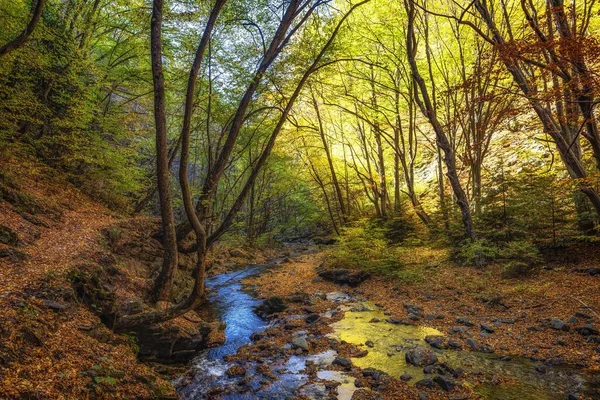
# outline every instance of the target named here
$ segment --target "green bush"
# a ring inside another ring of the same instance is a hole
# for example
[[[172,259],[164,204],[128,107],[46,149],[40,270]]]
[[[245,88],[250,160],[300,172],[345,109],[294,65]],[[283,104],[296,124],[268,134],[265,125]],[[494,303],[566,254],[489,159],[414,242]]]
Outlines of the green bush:
[[[456,260],[461,264],[482,267],[492,262],[499,262],[505,266],[505,270],[503,276],[508,277],[527,276],[541,260],[538,248],[528,241],[521,240],[500,244],[494,244],[485,239],[480,239],[473,242],[468,242],[459,247],[455,256]]]
[[[458,262],[463,265],[474,265],[478,267],[481,267],[498,258],[500,252],[499,248],[485,239],[481,239],[474,241],[470,241],[459,247],[455,257]]]

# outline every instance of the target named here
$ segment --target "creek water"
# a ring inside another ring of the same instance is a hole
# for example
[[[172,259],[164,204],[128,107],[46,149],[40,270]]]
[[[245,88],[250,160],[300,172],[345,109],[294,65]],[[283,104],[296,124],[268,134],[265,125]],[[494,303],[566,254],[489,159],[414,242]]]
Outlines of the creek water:
[[[250,336],[267,328],[270,324],[256,315],[253,310],[260,302],[248,287],[240,283],[244,278],[258,275],[276,267],[277,262],[264,265],[252,265],[241,271],[213,276],[207,280],[211,301],[217,315],[226,325],[226,342],[222,345],[199,353],[187,375],[194,377],[185,381],[182,377],[174,382],[182,399],[197,399],[212,398],[219,394],[221,399],[292,399],[301,394],[313,399],[327,399],[330,395],[323,383],[310,383],[306,369],[308,361],[317,367],[318,380],[339,382],[336,395],[339,400],[350,400],[354,391],[354,378],[340,372],[327,370],[337,354],[332,350],[316,355],[286,357],[285,349],[270,359],[245,364],[246,378],[228,377],[226,371],[234,364],[225,360],[227,355],[235,354],[241,346],[251,341]],[[492,353],[434,349],[439,360],[454,368],[464,369],[467,378],[464,383],[485,399],[496,400],[543,400],[566,399],[569,393],[578,393],[600,400],[600,391],[597,378],[585,374],[576,368],[558,366],[550,367],[541,374],[535,367],[540,365],[526,358],[513,357],[508,360]],[[422,326],[397,325],[386,322],[387,316],[373,304],[360,301],[342,293],[330,293],[327,297],[337,303],[334,308],[345,312],[344,319],[331,324],[335,332],[330,337],[361,346],[368,341],[373,342],[366,357],[352,359],[353,364],[362,368],[373,368],[383,371],[396,378],[407,372],[413,377],[409,384],[435,376],[424,374],[423,369],[409,365],[405,361],[405,353],[416,346],[432,349],[424,340],[427,335],[444,335],[440,331]],[[276,380],[268,380],[256,369],[263,364],[268,365]]]

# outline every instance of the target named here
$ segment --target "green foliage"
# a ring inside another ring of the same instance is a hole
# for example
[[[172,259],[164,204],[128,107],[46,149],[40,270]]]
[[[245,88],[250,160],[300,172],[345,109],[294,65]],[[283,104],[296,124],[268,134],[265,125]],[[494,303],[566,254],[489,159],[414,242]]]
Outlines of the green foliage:
[[[463,265],[482,267],[492,262],[498,262],[504,265],[503,277],[513,277],[524,276],[530,273],[533,269],[541,260],[538,248],[530,242],[525,240],[514,241],[497,245],[485,239],[481,239],[473,242],[466,242],[455,251],[455,259]]]
[[[420,272],[410,264],[418,265],[420,260],[416,262],[413,257],[416,249],[397,246],[391,243],[386,237],[390,230],[378,219],[356,221],[345,228],[337,243],[325,250],[324,262],[328,267],[358,269],[371,273],[388,275],[403,283],[416,283],[422,280]]]
[[[124,41],[119,49],[103,47],[111,41],[109,33],[118,27],[118,23],[108,30],[101,26],[97,32],[88,19],[100,18],[102,13],[119,7],[118,2],[94,12],[91,4],[85,4],[78,10],[61,3],[50,3],[46,5],[42,18],[31,39],[24,46],[0,59],[0,146],[11,142],[20,142],[32,150],[35,155],[67,177],[70,181],[92,196],[115,208],[124,207],[127,202],[126,198],[135,195],[142,187],[142,172],[139,166],[137,130],[144,118],[139,116],[139,104],[127,102],[125,97],[117,95],[118,91],[136,91],[135,87],[126,88],[128,79],[124,73],[132,73],[126,67],[136,62],[136,57],[119,64],[112,64],[109,55],[118,56],[124,49],[134,56],[142,49],[131,48],[131,43]],[[2,0],[0,4],[0,26],[16,26],[24,22],[14,18],[15,11],[26,21],[27,9]],[[135,123],[130,117],[137,114]],[[0,37],[3,44],[7,38]]]

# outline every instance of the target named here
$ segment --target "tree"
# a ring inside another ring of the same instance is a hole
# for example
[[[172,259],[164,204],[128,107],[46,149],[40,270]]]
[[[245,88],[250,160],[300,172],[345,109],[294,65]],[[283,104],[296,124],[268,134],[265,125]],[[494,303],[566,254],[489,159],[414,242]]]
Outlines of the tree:
[[[417,41],[415,31],[415,24],[416,12],[414,4],[411,0],[405,0],[405,6],[407,13],[407,52],[415,86],[415,99],[424,116],[428,119],[436,135],[437,144],[444,154],[444,160],[447,170],[448,177],[461,212],[466,237],[473,241],[476,237],[468,199],[458,176],[454,151],[442,127],[437,118],[435,107],[431,100],[427,86],[421,75],[416,61],[417,47]]]
[[[31,19],[25,29],[17,36],[9,42],[4,45],[0,47],[0,57],[1,57],[23,45],[27,40],[34,30],[38,24],[42,14],[44,7],[45,0],[38,0],[34,9]]]

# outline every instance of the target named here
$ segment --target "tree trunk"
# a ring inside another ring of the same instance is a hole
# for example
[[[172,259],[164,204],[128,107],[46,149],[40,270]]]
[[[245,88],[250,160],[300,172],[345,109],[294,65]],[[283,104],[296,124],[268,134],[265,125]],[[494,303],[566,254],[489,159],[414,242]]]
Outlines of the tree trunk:
[[[166,116],[165,97],[165,85],[162,62],[162,37],[161,39],[163,0],[154,0],[151,22],[151,49],[152,71],[154,90],[154,106],[156,137],[157,184],[159,195],[161,218],[163,234],[163,243],[164,251],[162,267],[154,286],[152,296],[155,301],[169,301],[170,293],[175,270],[178,264],[178,257],[174,217],[169,179],[170,173],[169,169]]]

